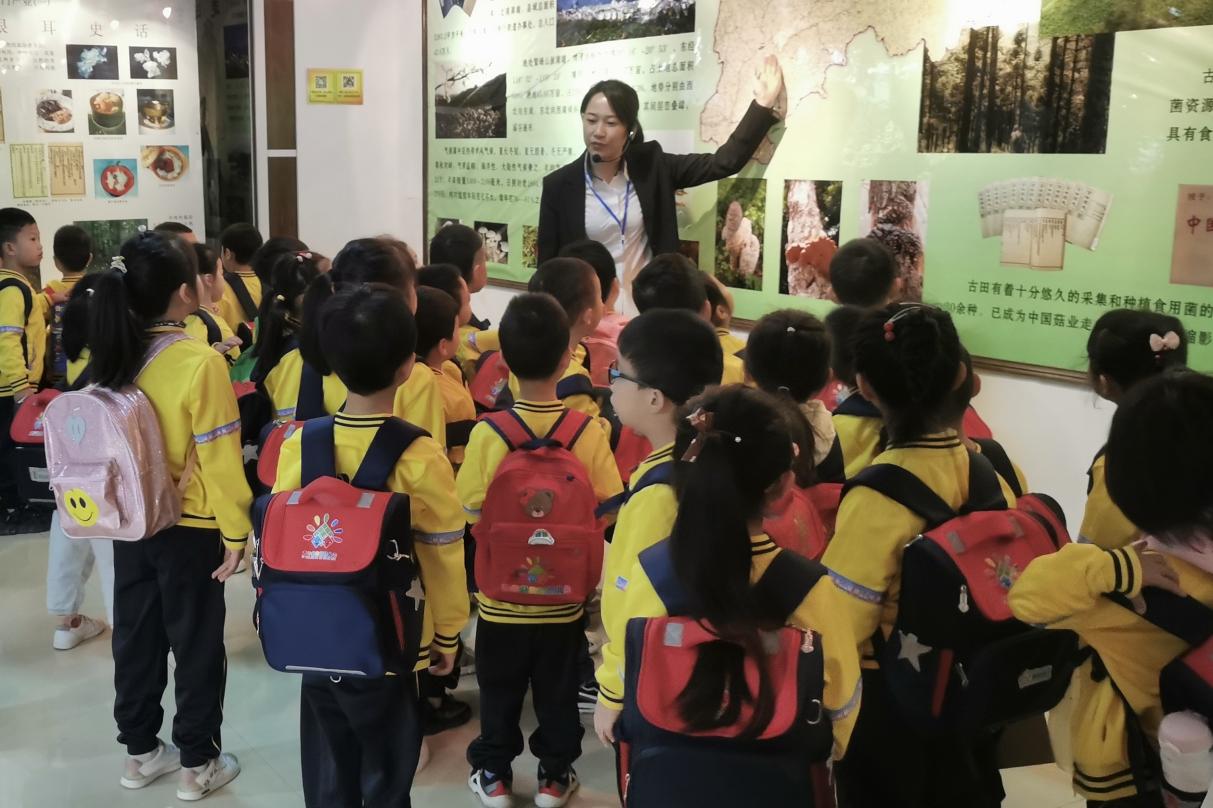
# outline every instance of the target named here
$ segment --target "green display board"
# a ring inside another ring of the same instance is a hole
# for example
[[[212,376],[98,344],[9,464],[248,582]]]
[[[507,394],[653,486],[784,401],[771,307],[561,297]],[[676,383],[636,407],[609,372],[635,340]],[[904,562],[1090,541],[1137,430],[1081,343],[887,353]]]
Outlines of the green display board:
[[[725,141],[752,98],[753,73],[769,53],[778,56],[786,78],[785,116],[754,160],[736,178],[687,190],[677,198],[685,252],[734,288],[739,319],[792,305],[823,314],[833,305],[827,265],[838,244],[872,234],[896,254],[906,294],[949,309],[973,354],[1029,369],[1082,370],[1087,333],[1100,312],[1113,307],[1147,308],[1180,316],[1191,340],[1193,365],[1213,370],[1213,25],[1213,2],[1166,3],[1072,0],[973,2],[930,0],[426,0],[428,108],[426,201],[429,233],[451,220],[474,226],[485,236],[494,279],[524,282],[533,270],[541,178],[583,152],[578,106],[588,86],[602,78],[620,78],[639,90],[645,134],[671,151],[711,151]]]

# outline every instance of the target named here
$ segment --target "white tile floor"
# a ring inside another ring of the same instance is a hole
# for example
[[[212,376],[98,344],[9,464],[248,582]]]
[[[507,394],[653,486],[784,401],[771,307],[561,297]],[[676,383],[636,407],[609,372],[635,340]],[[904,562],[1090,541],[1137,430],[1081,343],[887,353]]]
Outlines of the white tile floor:
[[[0,694],[0,808],[69,808],[114,805],[123,808],[162,808],[179,805],[171,776],[140,792],[127,792],[118,786],[122,756],[112,718],[112,667],[108,633],[68,653],[51,650],[52,621],[45,613],[46,536],[0,538]],[[211,808],[282,808],[302,806],[298,749],[298,680],[267,668],[250,622],[252,594],[246,573],[228,582],[227,640],[229,675],[224,733],[225,748],[239,756],[244,770],[237,781],[205,802]],[[413,794],[418,808],[477,805],[466,786],[464,751],[477,730],[474,724],[431,739],[433,762],[418,775]],[[1067,777],[1051,766],[1004,772],[1009,808],[1068,808],[1083,804],[1071,794]],[[584,787],[572,805],[588,808],[615,806],[612,755],[591,738],[588,729],[584,755],[577,766]],[[516,763],[516,790],[519,795],[533,794],[536,761],[527,754]],[[90,615],[102,614],[98,584],[92,579],[85,610]],[[165,739],[172,719],[172,686],[166,696]],[[474,689],[463,696],[476,702]],[[464,689],[471,689],[471,678],[464,678]]]

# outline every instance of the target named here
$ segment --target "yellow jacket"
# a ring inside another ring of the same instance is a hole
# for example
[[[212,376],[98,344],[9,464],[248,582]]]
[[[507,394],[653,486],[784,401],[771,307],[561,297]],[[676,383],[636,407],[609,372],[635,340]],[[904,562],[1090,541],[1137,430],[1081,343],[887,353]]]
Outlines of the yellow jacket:
[[[299,396],[303,364],[303,359],[298,349],[294,349],[284,354],[277,364],[265,378],[264,386],[271,399],[276,418],[289,420],[294,418]],[[323,378],[324,406],[327,414],[336,414],[344,404],[348,396],[348,391],[335,373],[331,373]]]
[[[210,340],[206,323],[197,312],[188,316],[186,320],[186,334],[210,346],[214,344]],[[206,312],[214,320],[220,335],[219,343],[235,336],[233,331],[226,320],[215,310],[207,308]],[[226,352],[224,356],[230,366],[238,359],[241,353],[240,347],[237,345]]]
[[[0,269],[0,281],[14,279],[28,289],[31,307],[27,318],[24,297],[19,289],[11,285],[0,290],[0,398],[10,398],[16,393],[29,388],[36,388],[42,376],[47,336],[43,305],[38,299],[42,297],[22,274]],[[23,351],[22,338],[25,342]]]
[[[443,431],[448,457],[455,468],[462,464],[466,449],[466,445],[450,446],[447,431],[451,425],[472,422],[477,419],[475,405],[459,368],[454,362],[448,361],[443,363],[442,370],[431,369],[439,391],[443,407],[444,427]]]
[[[856,393],[851,393],[840,405],[833,415],[836,434],[843,453],[845,476],[848,480],[873,463],[884,447],[884,423],[876,408]],[[848,413],[855,408],[856,414]]]
[[[416,362],[408,379],[397,390],[394,405],[394,415],[427,431],[442,448],[446,449],[444,407],[441,393],[434,375],[427,366],[420,362]]]
[[[1126,546],[1138,537],[1139,532],[1110,498],[1106,482],[1106,460],[1102,449],[1093,462],[1088,473],[1089,478],[1088,495],[1078,541],[1094,544],[1104,549],[1113,549]]]
[[[470,382],[476,374],[476,364],[483,353],[500,350],[500,341],[498,331],[494,330],[481,330],[471,325],[464,325],[459,328],[459,341],[456,358],[465,378]]]
[[[716,333],[719,339],[724,356],[735,356],[746,349],[747,342],[733,334],[730,330],[723,328],[717,328]]]
[[[224,293],[218,304],[218,310],[221,317],[226,321],[234,333],[241,324],[250,321],[229,282],[225,286]],[[263,293],[260,279],[250,270],[235,273],[244,283],[251,297],[255,307],[259,307],[261,302]]]

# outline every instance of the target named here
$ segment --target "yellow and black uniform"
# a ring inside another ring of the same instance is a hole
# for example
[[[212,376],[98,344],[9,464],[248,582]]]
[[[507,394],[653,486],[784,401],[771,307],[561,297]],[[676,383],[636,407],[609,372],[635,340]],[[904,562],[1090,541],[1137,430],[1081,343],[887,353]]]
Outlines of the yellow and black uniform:
[[[500,341],[498,331],[494,330],[482,330],[470,324],[459,327],[459,340],[456,359],[466,379],[470,382],[475,376],[477,363],[483,354],[492,351],[500,351]]]
[[[448,457],[455,468],[462,464],[470,431],[477,417],[475,405],[458,366],[454,362],[445,361],[440,370],[430,368],[438,387],[442,402],[445,425],[444,431]]]
[[[573,349],[571,359],[558,384],[558,395],[561,395],[561,388],[578,389],[589,389],[593,387],[590,374],[585,365],[588,353],[584,344],[579,344]],[[600,419],[601,408],[597,399],[588,392],[576,392],[561,396],[561,400],[566,408],[586,414],[595,419]],[[509,388],[513,399],[517,400],[520,394],[519,380],[511,373],[509,379]],[[600,425],[610,434],[610,425],[604,420],[599,420]]]
[[[213,330],[200,313],[191,314],[186,320],[186,334],[208,345],[212,345],[233,338],[235,334],[224,317],[219,314],[215,309],[207,308],[205,313],[214,325]],[[228,349],[224,356],[230,367],[239,359],[241,352],[239,345]],[[218,339],[212,338],[218,335]]]
[[[264,385],[273,405],[275,417],[279,419],[293,419],[298,401],[304,362],[298,349],[293,349],[284,354],[272,371],[265,378]],[[339,411],[348,397],[348,391],[334,372],[323,377],[324,407],[328,414],[333,414]]]
[[[62,357],[62,314],[68,298],[83,275],[74,274],[50,281],[37,297],[37,302],[42,311],[46,332],[45,366],[43,381],[43,386],[51,386],[59,383],[65,376],[66,357]],[[57,312],[59,321],[55,321]]]
[[[197,767],[218,755],[226,663],[223,642],[225,615],[224,584],[211,576],[223,562],[224,548],[243,551],[251,526],[248,512],[253,498],[243,471],[239,413],[225,362],[212,348],[185,337],[164,348],[136,378],[135,383],[151,402],[163,437],[166,461],[173,480],[182,479],[190,462],[194,464],[184,488],[181,522],[141,542],[115,542],[115,713],[122,742],[130,755],[156,750],[165,678],[148,675],[148,670],[164,670],[170,646],[174,652],[177,713],[172,733],[184,766]],[[184,333],[181,327],[155,328],[153,333]]]
[[[422,362],[416,362],[407,380],[397,390],[394,403],[394,412],[395,416],[427,431],[445,451],[446,447],[444,406],[441,392],[434,374]]]
[[[225,273],[227,281],[223,295],[217,305],[220,316],[225,320],[233,332],[238,331],[241,324],[248,322],[255,318],[257,309],[260,305],[263,293],[261,281],[252,270],[243,270],[233,273]],[[250,318],[233,287],[233,281],[228,275],[233,275],[242,282],[250,295],[254,311]]]
[[[848,480],[871,464],[883,450],[886,438],[883,417],[875,406],[862,397],[858,392],[852,392],[840,402],[833,415],[836,434],[842,450],[845,476]]]
[[[903,547],[927,527],[925,520],[872,488],[856,487],[844,496],[838,515],[835,534],[822,559],[841,594],[837,605],[859,642],[864,670],[865,704],[847,758],[838,768],[840,794],[851,804],[942,805],[987,805],[1001,789],[992,756],[993,742],[986,738],[967,741],[947,735],[924,737],[904,721],[890,701],[873,652],[872,637],[879,631],[884,639],[891,634],[898,611]],[[873,464],[894,464],[912,473],[955,510],[968,500],[970,454],[954,430],[950,431],[891,446],[875,458]],[[1006,502],[1012,506],[1016,499],[1007,484],[999,478]]]
[[[856,719],[861,698],[860,670],[855,637],[840,603],[845,597],[823,579],[819,584],[813,587],[787,623],[793,627],[819,632],[824,644],[824,674],[825,682],[823,706],[833,725],[835,759],[841,759],[846,751]],[[624,695],[625,645],[622,637],[610,637],[603,649],[603,661],[597,673],[601,704],[617,710],[622,709]],[[642,564],[638,560],[632,564],[622,607],[628,618],[666,616],[668,612],[649,579]],[[764,533],[751,537],[751,583],[757,582],[780,550]]]
[[[1024,622],[1075,631],[1097,656],[1087,661],[1074,673],[1081,685],[1077,690],[1070,728],[1074,763],[1073,784],[1076,791],[1089,800],[1109,801],[1134,796],[1135,790],[1127,749],[1125,705],[1112,687],[1118,686],[1149,736],[1155,736],[1163,715],[1159,690],[1159,671],[1189,647],[1187,643],[1147,621],[1143,616],[1104,597],[1108,593],[1134,598],[1140,595],[1143,575],[1138,554],[1129,548],[1106,550],[1088,544],[1070,544],[1053,554],[1037,558],[1024,570],[1008,595],[1013,614]],[[1178,575],[1181,590],[1207,606],[1213,606],[1213,575],[1171,555],[1166,561]]]
[[[0,271],[0,314],[0,399],[7,398],[27,389],[36,388],[41,379],[46,348],[46,323],[43,306],[37,298],[41,298],[22,274],[8,270]],[[29,296],[24,295],[20,287],[24,287]],[[7,420],[2,427],[8,429]]]
[[[735,355],[725,352],[723,356],[723,369],[721,385],[745,384],[746,380],[745,368],[743,359]]]
[[[45,323],[49,326],[52,321],[53,308],[56,304],[65,302],[83,275],[66,275],[59,279],[49,281],[39,297],[39,304],[42,308]]]
[[[66,382],[69,386],[75,385],[84,371],[87,367],[91,358],[91,354],[88,348],[84,348],[76,360],[69,360],[67,364]]]
[[[1093,544],[1104,549],[1116,549],[1127,545],[1139,537],[1139,532],[1110,498],[1106,482],[1106,460],[1102,448],[1089,469],[1088,496],[1079,533],[1078,541]]]
[[[733,334],[728,329],[722,328],[717,328],[716,333],[719,339],[724,356],[739,356],[746,348],[747,342]]]

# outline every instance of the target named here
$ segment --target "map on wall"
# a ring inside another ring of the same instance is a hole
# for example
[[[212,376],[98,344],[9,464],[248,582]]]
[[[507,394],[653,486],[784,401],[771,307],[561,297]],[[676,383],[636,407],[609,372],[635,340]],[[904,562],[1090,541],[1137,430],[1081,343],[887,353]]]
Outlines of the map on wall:
[[[676,152],[710,152],[725,144],[753,98],[754,74],[769,54],[778,58],[786,81],[778,124],[744,170],[734,178],[679,192],[677,204],[682,251],[736,290],[737,317],[752,318],[789,305],[824,314],[834,303],[828,263],[841,244],[860,235],[876,238],[893,252],[906,294],[950,310],[974,355],[1070,371],[1083,368],[1086,335],[1100,312],[1113,307],[1147,308],[1183,317],[1197,367],[1213,366],[1213,178],[1213,0],[1017,0],[977,4],[960,0],[568,0],[527,3],[430,1],[426,35],[431,116],[428,123],[427,229],[456,221],[478,228],[494,248],[493,278],[523,282],[532,271],[541,177],[583,155],[579,114],[583,94],[597,80],[617,77],[638,89],[645,136]]]

